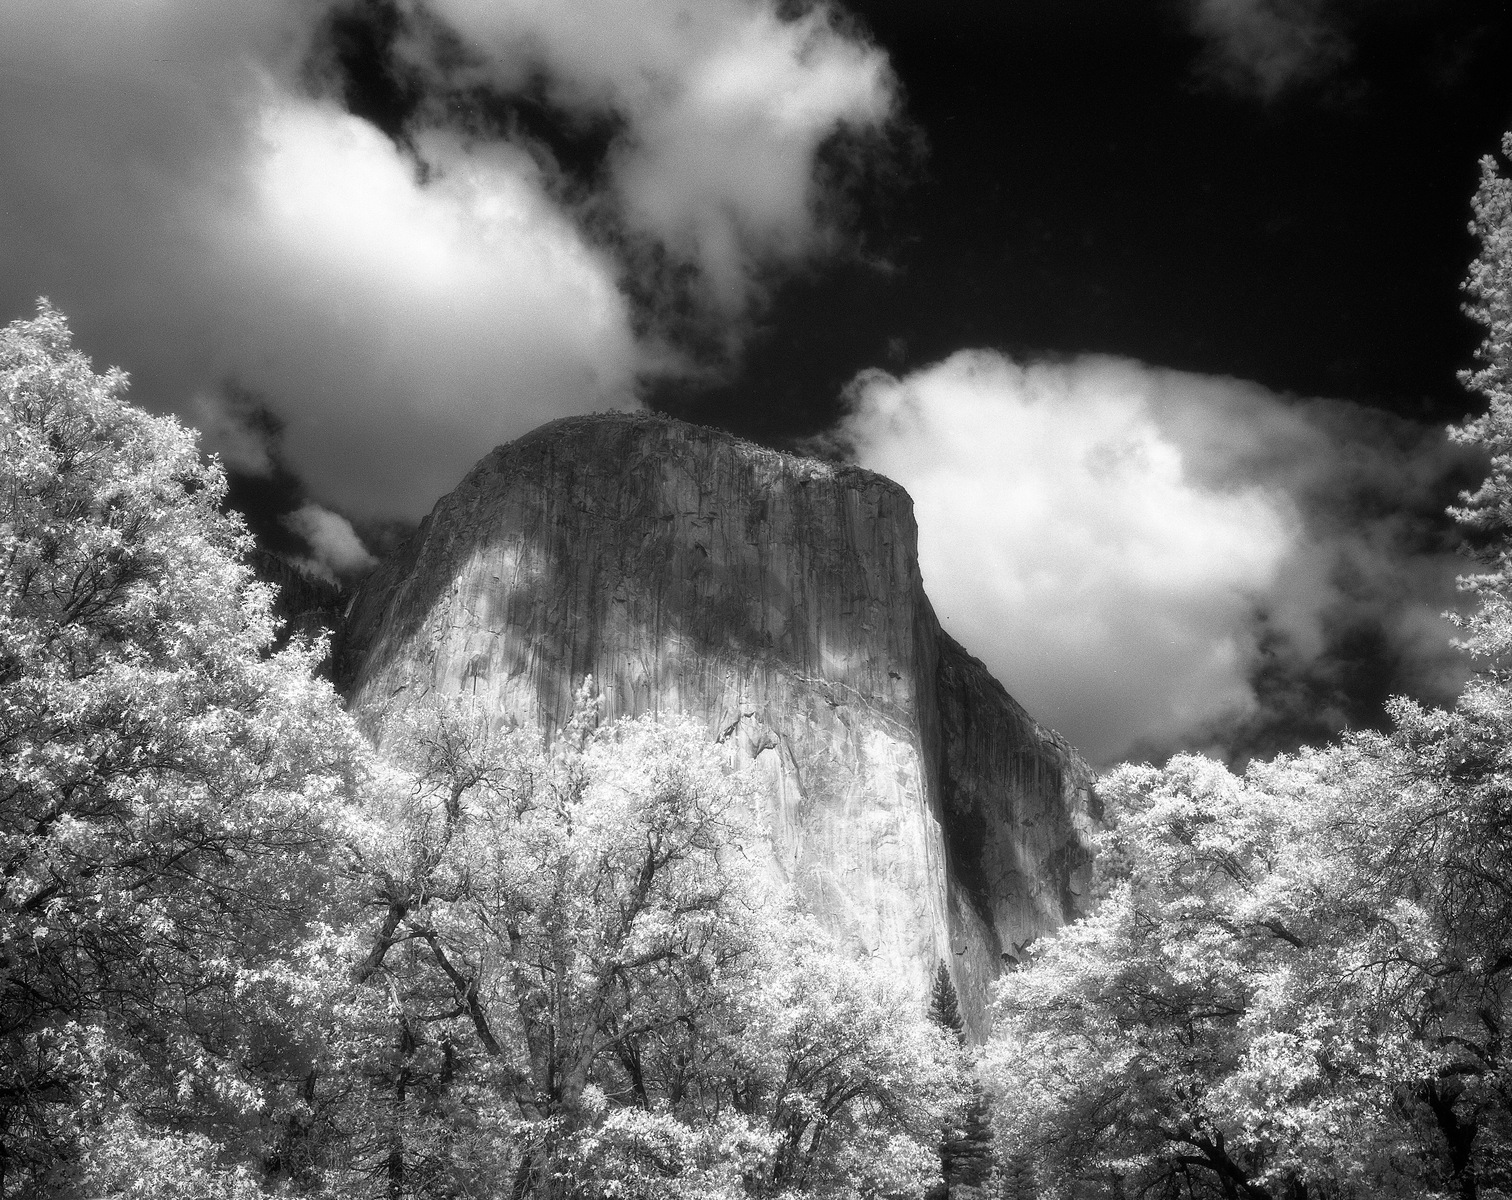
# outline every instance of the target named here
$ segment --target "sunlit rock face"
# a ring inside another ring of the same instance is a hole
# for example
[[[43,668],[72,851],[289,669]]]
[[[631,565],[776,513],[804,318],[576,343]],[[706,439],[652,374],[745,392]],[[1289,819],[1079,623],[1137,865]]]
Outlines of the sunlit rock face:
[[[972,1030],[983,1030],[989,983],[1026,943],[1074,914],[1090,865],[1091,772],[1065,740],[1035,724],[980,664],[942,632],[921,586],[911,501],[901,486],[873,473],[761,449],[719,432],[642,413],[559,420],[489,454],[432,512],[409,545],[370,577],[352,603],[343,658],[351,701],[380,741],[398,713],[431,693],[470,696],[501,718],[533,723],[550,734],[566,720],[584,675],[595,678],[607,718],[646,713],[689,713],[763,782],[775,866],[832,928],[924,989],[939,960],[949,962]]]

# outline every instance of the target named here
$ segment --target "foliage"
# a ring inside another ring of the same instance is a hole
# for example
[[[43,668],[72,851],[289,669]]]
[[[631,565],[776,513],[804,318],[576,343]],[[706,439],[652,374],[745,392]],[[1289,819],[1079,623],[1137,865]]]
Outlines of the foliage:
[[[741,1084],[779,1139],[761,1190],[774,1193],[787,1188],[827,1196],[919,1195],[938,1173],[937,1144],[942,1123],[953,1107],[960,1081],[951,1043],[919,1009],[913,994],[849,955],[815,930],[799,928],[781,949],[788,961],[767,967],[766,1013],[752,1031],[747,1044],[771,1049],[750,1063],[757,1070]]]
[[[123,1200],[258,1200],[266,1195],[257,1178],[260,1173],[243,1164],[225,1164],[223,1148],[203,1133],[181,1133],[145,1126],[128,1111],[118,1111],[83,1132],[82,1175],[96,1192]]]
[[[407,1108],[427,1095],[445,1125],[460,1096],[467,1107],[497,1109],[497,1118],[534,1127],[505,1151],[525,1186],[544,1188],[566,1160],[566,1144],[592,1117],[583,1095],[591,1080],[609,1079],[613,1094],[631,1093],[645,1106],[676,1091],[693,1052],[683,1035],[725,992],[727,976],[745,950],[730,872],[719,860],[739,822],[738,795],[689,730],[639,722],[594,731],[586,704],[550,752],[521,732],[501,732],[467,710],[444,710],[414,725],[402,750],[407,761],[374,790],[359,854],[381,917],[355,969],[356,981],[384,999],[373,1019],[396,1027],[380,1084],[390,1092],[382,1170],[395,1186],[427,1170]],[[435,1167],[443,1175],[454,1170],[443,1152]]]
[[[987,1184],[996,1166],[988,1098],[965,1051],[965,1026],[959,1010],[959,998],[946,964],[942,960],[937,966],[928,1015],[962,1053],[958,1069],[959,1087],[957,1102],[947,1113],[941,1132],[939,1151],[941,1179],[930,1195],[937,1197],[968,1195],[964,1189],[978,1189]]]
[[[0,332],[0,1105],[0,1188],[56,1192],[78,1165],[78,1135],[89,1141],[106,1129],[210,1126],[255,1146],[284,1118],[266,1081],[305,1070],[305,1049],[283,1032],[310,997],[311,983],[295,949],[328,907],[339,800],[353,779],[358,742],[329,687],[311,678],[320,649],[299,643],[271,656],[270,597],[241,562],[250,541],[238,521],[219,512],[225,482],[217,464],[201,464],[189,431],[124,404],[124,375],[96,375],[71,345],[64,319],[44,303],[36,318]]]
[[[1345,837],[1366,832],[1347,823],[1334,764],[1325,757],[1306,756],[1253,769],[1242,781],[1209,760],[1184,756],[1163,768],[1124,768],[1105,782],[1112,826],[1101,838],[1100,903],[1093,915],[1056,938],[1002,989],[1001,1039],[993,1050],[992,1075],[1018,1084],[999,1099],[1009,1143],[1034,1158],[1046,1193],[1073,1196],[1178,1188],[1196,1195],[1416,1194],[1418,1169],[1393,1093],[1427,1070],[1426,1048],[1397,1020],[1428,982],[1408,966],[1433,939],[1421,912],[1374,888],[1355,872]]]
[[[959,1009],[959,999],[947,965],[942,960],[937,966],[932,988],[929,1011],[930,1018],[941,1028],[951,1034],[959,1041],[963,1041],[965,1028]]]
[[[1397,701],[1390,735],[1353,734],[1332,746],[1253,765],[1242,779],[1207,759],[1183,755],[1167,767],[1122,767],[1102,783],[1109,824],[1099,843],[1096,910],[1041,946],[1029,969],[1008,975],[1000,989],[998,1031],[989,1060],[1007,1161],[1033,1176],[1039,1194],[1072,1197],[1142,1195],[1263,1197],[1490,1196],[1512,1193],[1512,1084],[1504,1044],[1512,982],[1512,681],[1504,662],[1512,641],[1512,187],[1488,158],[1475,210],[1482,251],[1465,288],[1488,333],[1469,383],[1487,396],[1490,410],[1455,434],[1492,452],[1492,474],[1457,513],[1477,536],[1487,571],[1464,582],[1479,601],[1463,642],[1482,668],[1450,712]]]
[[[704,732],[693,725],[644,719],[597,727],[586,690],[571,722],[550,747],[466,707],[442,707],[414,719],[396,746],[397,767],[371,801],[359,861],[374,885],[376,928],[354,956],[369,1041],[353,1054],[368,1087],[368,1173],[416,1195],[509,1184],[521,1196],[699,1195],[801,1192],[830,1195],[917,1191],[935,1170],[929,1156],[945,1103],[949,1055],[914,1001],[847,957],[763,892],[764,841],[749,819],[755,805],[742,780],[727,773]],[[508,1130],[490,1156],[478,1157],[478,1132]]]
[[[1482,538],[1482,555],[1492,571],[1466,581],[1482,602],[1481,614],[1471,619],[1471,649],[1482,655],[1499,656],[1509,648],[1496,634],[1506,628],[1505,611],[1509,569],[1512,565],[1512,178],[1503,175],[1494,156],[1483,158],[1481,184],[1473,202],[1474,219],[1470,227],[1480,242],[1480,251],[1463,286],[1470,300],[1465,309],[1486,331],[1478,351],[1479,369],[1462,373],[1461,381],[1488,401],[1487,412],[1450,431],[1455,440],[1484,448],[1491,454],[1491,470],[1482,485],[1454,512],[1471,532]],[[1512,158],[1512,132],[1503,137],[1503,153]]]
[[[938,1180],[941,1127],[959,1118],[964,1066],[956,1039],[930,1021],[917,995],[828,939],[763,882],[774,876],[752,796],[697,727],[643,720],[601,726],[586,689],[572,721],[550,745],[470,706],[435,704],[389,738],[389,757],[375,756],[314,670],[324,649],[296,638],[279,650],[270,598],[243,563],[250,542],[236,518],[221,513],[225,479],[178,424],[129,407],[120,373],[97,375],[71,347],[63,317],[48,308],[0,334],[0,1158],[0,1195],[463,1197],[920,1196]]]

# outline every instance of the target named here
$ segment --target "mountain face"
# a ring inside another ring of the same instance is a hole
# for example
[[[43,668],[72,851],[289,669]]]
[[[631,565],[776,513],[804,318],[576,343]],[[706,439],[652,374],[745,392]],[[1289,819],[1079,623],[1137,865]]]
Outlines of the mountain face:
[[[552,732],[566,720],[585,674],[601,691],[604,717],[677,712],[702,721],[737,766],[750,766],[764,785],[777,869],[832,929],[925,988],[939,960],[949,962],[969,1028],[982,1033],[990,981],[1034,938],[1074,916],[1091,866],[1087,838],[1096,815],[1090,769],[1062,737],[1037,725],[980,664],[943,632],[922,589],[911,500],[901,486],[873,473],[761,449],[716,431],[641,413],[559,420],[492,452],[434,509],[409,544],[367,579],[349,609],[341,664],[352,704],[381,742],[392,719],[429,692],[476,697],[498,714]]]

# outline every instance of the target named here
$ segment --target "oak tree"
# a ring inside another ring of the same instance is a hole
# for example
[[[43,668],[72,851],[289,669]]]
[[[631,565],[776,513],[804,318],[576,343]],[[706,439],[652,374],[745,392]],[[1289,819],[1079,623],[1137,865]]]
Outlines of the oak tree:
[[[390,736],[393,777],[372,796],[360,864],[371,882],[372,930],[354,952],[371,1044],[352,1061],[367,1064],[366,1170],[395,1196],[505,1187],[517,1196],[853,1194],[858,1186],[908,1194],[935,1174],[934,1146],[951,1090],[950,1051],[914,996],[827,939],[766,883],[769,853],[746,779],[729,774],[707,732],[692,724],[641,719],[601,725],[586,691],[572,720],[550,746],[467,705],[436,705]]]

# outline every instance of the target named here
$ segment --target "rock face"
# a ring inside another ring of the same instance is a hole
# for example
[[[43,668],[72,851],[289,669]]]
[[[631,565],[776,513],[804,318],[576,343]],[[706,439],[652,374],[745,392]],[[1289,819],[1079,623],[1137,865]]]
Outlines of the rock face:
[[[722,433],[641,413],[559,420],[491,453],[437,506],[408,545],[366,581],[349,610],[342,662],[351,702],[380,737],[391,716],[430,692],[472,695],[497,712],[552,732],[566,719],[584,675],[594,676],[608,717],[677,711],[703,722],[737,765],[751,765],[764,781],[777,866],[830,927],[926,987],[939,959],[950,963],[969,1027],[983,1031],[989,983],[1025,944],[1073,915],[1091,863],[1086,840],[1095,813],[1089,768],[1061,737],[1036,725],[980,663],[942,632],[921,586],[911,501],[902,488],[877,474],[760,449]]]

